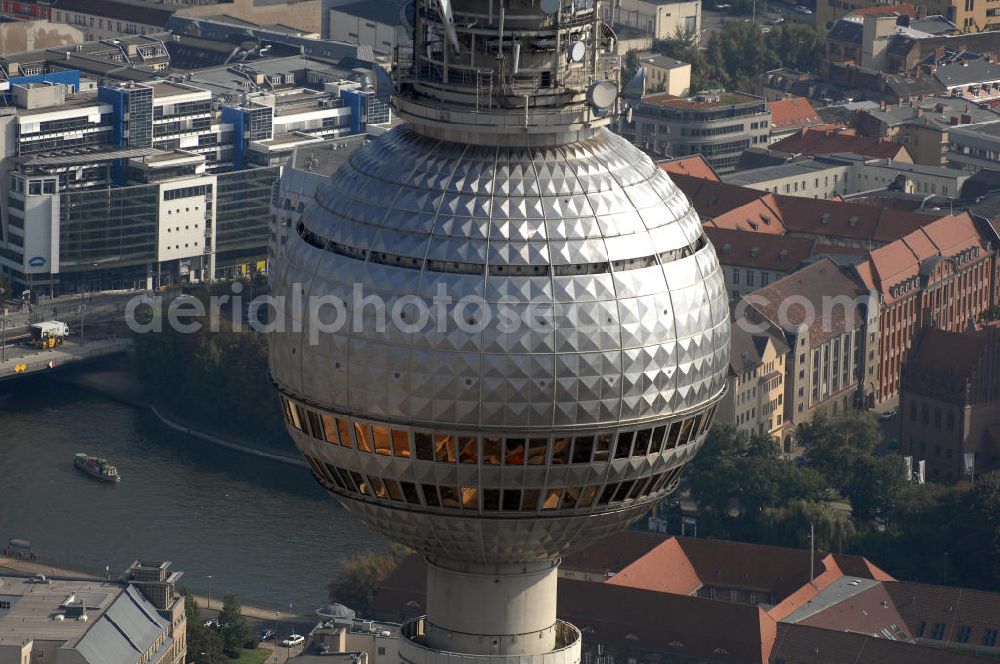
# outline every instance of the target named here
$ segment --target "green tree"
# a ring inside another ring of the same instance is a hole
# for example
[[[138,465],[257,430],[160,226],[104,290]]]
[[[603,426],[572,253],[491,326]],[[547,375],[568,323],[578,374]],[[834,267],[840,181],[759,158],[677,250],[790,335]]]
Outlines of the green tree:
[[[218,618],[220,627],[219,631],[222,641],[224,653],[231,658],[238,658],[249,636],[249,631],[246,621],[242,616],[240,601],[234,593],[226,593],[223,602],[223,606]]]
[[[887,517],[895,511],[896,503],[900,498],[905,487],[909,485],[910,480],[907,476],[905,464],[901,456],[893,455],[884,457],[862,457],[855,460],[850,470],[845,491],[850,499],[854,517],[864,521],[876,518]]]
[[[401,560],[410,553],[407,548],[393,544],[387,553],[366,552],[357,556],[340,560],[340,570],[328,585],[328,594],[330,601],[340,603],[357,610],[364,610],[370,607],[380,586],[396,568]]]
[[[194,596],[187,587],[182,587],[181,592],[185,600],[185,615],[188,628],[193,624],[200,624],[201,619],[200,614],[200,607]]]
[[[691,464],[685,477],[686,487],[699,506],[700,513],[708,528],[716,535],[749,536],[755,527],[754,522],[764,509],[780,506],[794,500],[821,500],[826,484],[815,470],[800,468],[781,459],[779,443],[766,434],[752,433],[726,425],[712,427],[702,449]]]
[[[859,460],[870,457],[882,437],[877,420],[868,413],[847,412],[831,418],[821,409],[814,416],[812,420],[797,427],[797,438],[804,447],[804,458],[807,465],[815,469],[826,478],[832,488],[846,494],[853,469]]]
[[[958,502],[955,529],[952,535],[954,540],[951,552],[957,578],[968,584],[995,590],[1000,589],[1000,496],[1000,471],[977,476],[974,487],[964,492]]]
[[[981,314],[979,318],[980,322],[987,322],[996,321],[1000,320],[1000,306],[991,306],[985,311]]]
[[[134,371],[148,391],[150,397],[210,430],[219,426],[220,412],[233,415],[226,420],[227,430],[270,446],[287,448],[289,444],[268,372],[266,337],[247,330],[237,332],[226,318],[221,318],[218,332],[211,332],[209,317],[198,320],[203,327],[195,333],[182,334],[164,323],[163,332],[152,332],[134,335]]]
[[[638,52],[634,49],[630,49],[625,55],[622,62],[621,75],[621,87],[626,86],[636,74],[639,68],[639,61]]]
[[[816,551],[840,553],[848,549],[856,534],[856,530],[849,516],[842,512],[836,511],[822,503],[799,500],[795,500],[784,506],[767,510],[758,519],[756,535],[757,540],[768,544],[800,548],[805,548],[809,546],[810,525],[815,529]]]
[[[222,664],[226,658],[223,649],[223,640],[219,633],[216,629],[199,624],[191,625],[189,622],[187,636],[187,658],[189,662],[195,662],[199,664]]]

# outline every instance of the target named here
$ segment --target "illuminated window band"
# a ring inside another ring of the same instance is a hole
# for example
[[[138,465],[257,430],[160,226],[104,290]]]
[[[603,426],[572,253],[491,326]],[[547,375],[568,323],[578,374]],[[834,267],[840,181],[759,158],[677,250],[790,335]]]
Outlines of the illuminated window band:
[[[581,465],[665,453],[695,443],[706,433],[716,406],[671,423],[633,430],[572,436],[532,437],[479,436],[467,433],[409,430],[318,411],[281,395],[282,410],[290,427],[316,440],[362,453],[454,465],[464,464],[499,467]],[[684,465],[648,476],[585,486],[553,486],[544,488],[483,488],[475,486],[439,486],[377,476],[337,466],[305,453],[315,479],[326,488],[334,492],[405,504],[435,508],[483,511],[531,512],[539,510],[578,509],[620,504],[651,496],[675,485]]]

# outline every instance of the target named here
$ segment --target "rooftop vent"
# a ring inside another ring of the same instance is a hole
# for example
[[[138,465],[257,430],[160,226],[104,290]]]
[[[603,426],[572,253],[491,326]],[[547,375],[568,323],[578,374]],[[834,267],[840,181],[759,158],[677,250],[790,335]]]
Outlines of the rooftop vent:
[[[829,223],[830,214],[828,213],[823,213],[820,219],[820,223],[825,225]]]
[[[781,249],[779,252],[778,257],[779,255],[779,260],[784,260],[788,255],[788,251],[785,249]]]
[[[859,217],[855,215],[851,216],[848,223],[852,228],[857,226],[859,222]]]
[[[730,254],[732,249],[732,245],[730,243],[726,243],[722,246],[721,250],[724,255],[728,255]]]
[[[752,257],[756,257],[759,256],[759,247],[755,246],[750,249],[749,255]]]

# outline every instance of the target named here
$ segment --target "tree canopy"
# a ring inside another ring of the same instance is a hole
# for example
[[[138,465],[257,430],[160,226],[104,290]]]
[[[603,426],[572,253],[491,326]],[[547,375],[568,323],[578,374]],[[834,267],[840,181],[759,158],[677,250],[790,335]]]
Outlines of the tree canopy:
[[[237,658],[249,637],[249,631],[246,621],[242,616],[241,604],[237,596],[233,593],[227,593],[224,598],[223,605],[218,617],[220,634],[223,644],[223,651],[228,657]]]
[[[741,21],[730,21],[715,32],[700,47],[694,43],[694,36],[688,33],[679,33],[668,39],[654,41],[651,50],[692,64],[692,91],[714,88],[750,92],[756,90],[760,76],[771,69],[787,67],[806,72],[817,72],[824,53],[825,37],[821,31],[802,23],[789,21],[779,26],[773,26],[766,35],[759,25]]]
[[[382,553],[366,552],[356,556],[339,560],[341,569],[328,585],[328,595],[331,602],[336,602],[357,610],[362,611],[370,607],[377,591],[386,578],[395,570],[399,563],[410,551],[405,547],[393,543],[388,552]]]

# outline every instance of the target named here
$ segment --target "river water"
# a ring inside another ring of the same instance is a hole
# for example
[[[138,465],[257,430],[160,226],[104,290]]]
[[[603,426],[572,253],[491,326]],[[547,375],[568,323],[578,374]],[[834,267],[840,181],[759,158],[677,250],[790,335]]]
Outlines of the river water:
[[[277,463],[219,448],[162,426],[152,415],[46,379],[0,385],[0,543],[12,537],[29,539],[42,562],[103,575],[106,564],[116,576],[135,559],[169,560],[185,574],[181,583],[200,593],[207,593],[210,574],[213,599],[233,590],[246,604],[306,612],[326,603],[326,584],[338,569],[338,559],[368,550],[385,550],[387,542],[356,519],[317,486],[305,468]],[[73,454],[84,451],[105,456],[118,466],[124,480],[118,485],[101,484],[73,467]]]

